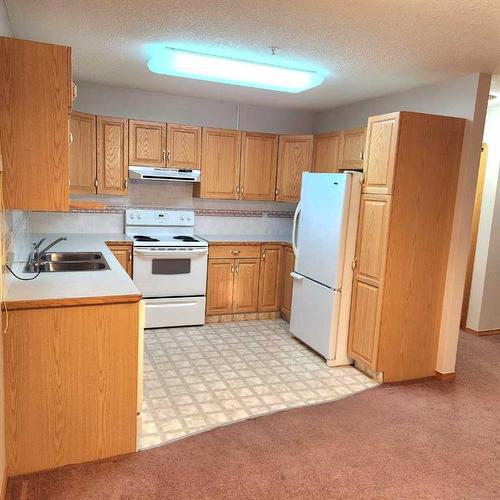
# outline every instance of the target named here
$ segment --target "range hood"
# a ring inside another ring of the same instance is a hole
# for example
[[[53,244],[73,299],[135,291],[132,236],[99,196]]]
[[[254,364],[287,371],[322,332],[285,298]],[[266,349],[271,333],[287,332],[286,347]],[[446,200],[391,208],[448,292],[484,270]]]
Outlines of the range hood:
[[[162,181],[189,182],[191,183],[200,182],[200,170],[196,169],[160,168],[137,166],[130,165],[129,168],[129,178],[132,179],[145,180]]]

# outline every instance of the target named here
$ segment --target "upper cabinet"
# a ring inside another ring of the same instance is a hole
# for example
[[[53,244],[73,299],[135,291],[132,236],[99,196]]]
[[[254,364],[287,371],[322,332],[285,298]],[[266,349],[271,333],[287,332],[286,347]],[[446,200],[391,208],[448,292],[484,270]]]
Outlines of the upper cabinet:
[[[173,124],[169,123],[167,126],[167,166],[183,169],[199,169],[201,160],[201,139],[202,131],[201,127],[185,125]]]
[[[70,126],[71,142],[69,150],[69,171],[70,189],[71,193],[80,194],[95,194],[97,182],[96,171],[96,116],[78,112],[72,112],[70,119]]]
[[[280,135],[279,140],[278,165],[276,188],[276,200],[290,202],[298,201],[300,197],[302,173],[306,171],[310,171],[312,167],[313,145],[313,135]]]
[[[323,173],[331,173],[338,172],[339,166],[339,157],[341,148],[342,136],[342,132],[334,132],[336,133],[317,134],[314,139],[314,172]]]
[[[243,132],[242,137],[241,159],[240,182],[239,190],[241,199],[248,200],[275,200],[276,173],[278,146],[278,135],[250,132]]]
[[[367,193],[382,194],[391,194],[393,186],[394,170],[396,155],[396,148],[398,136],[399,116],[397,113],[392,113],[369,118],[367,132],[367,148],[365,182],[363,192]]]
[[[166,124],[157,122],[129,120],[129,135],[128,139],[129,147],[129,151],[128,164],[135,165],[157,167],[161,167],[165,166],[167,153],[166,146]]]
[[[97,193],[109,195],[126,195],[128,183],[128,119],[107,117],[97,116]]]
[[[366,128],[358,128],[356,129],[346,130],[342,131],[342,138],[339,162],[339,169],[363,169],[364,151],[365,146]]]
[[[67,47],[10,38],[0,37],[0,140],[2,145],[4,174],[3,179],[4,205],[7,209],[54,211],[67,211],[69,206],[68,154],[69,140],[69,128],[68,115],[72,100],[71,77],[71,49]]]
[[[363,169],[366,129],[364,128],[359,128],[329,133],[315,135],[314,146],[314,172],[325,172],[332,173],[344,170],[359,170]]]
[[[202,138],[201,185],[195,187],[195,194],[204,198],[235,199],[239,198],[240,147],[241,133],[235,130],[208,128],[204,128]]]

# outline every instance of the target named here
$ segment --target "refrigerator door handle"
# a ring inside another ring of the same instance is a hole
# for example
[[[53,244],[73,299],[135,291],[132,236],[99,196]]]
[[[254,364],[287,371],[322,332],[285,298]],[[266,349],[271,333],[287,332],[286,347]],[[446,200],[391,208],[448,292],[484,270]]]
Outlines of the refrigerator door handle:
[[[303,280],[303,276],[295,272],[291,272],[290,275],[293,279],[298,280]]]
[[[298,253],[297,248],[296,242],[297,232],[297,224],[299,216],[301,209],[301,205],[300,200],[295,211],[293,220],[292,237],[292,249],[295,256],[296,258]]]

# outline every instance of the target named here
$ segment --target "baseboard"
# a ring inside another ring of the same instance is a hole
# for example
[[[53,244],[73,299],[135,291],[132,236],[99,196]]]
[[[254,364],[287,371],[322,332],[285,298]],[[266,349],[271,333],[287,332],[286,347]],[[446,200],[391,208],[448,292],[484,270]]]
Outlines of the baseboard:
[[[461,328],[468,333],[478,336],[488,336],[500,334],[500,329],[486,330],[476,330],[469,328],[465,327]]]
[[[442,373],[437,370],[435,370],[435,378],[442,381],[451,381],[455,380],[456,376],[456,373],[454,372]]]
[[[265,312],[247,313],[235,314],[213,315],[206,316],[205,319],[206,323],[218,323],[222,322],[245,321],[257,320],[278,319],[280,315],[279,311],[272,311],[270,312]]]

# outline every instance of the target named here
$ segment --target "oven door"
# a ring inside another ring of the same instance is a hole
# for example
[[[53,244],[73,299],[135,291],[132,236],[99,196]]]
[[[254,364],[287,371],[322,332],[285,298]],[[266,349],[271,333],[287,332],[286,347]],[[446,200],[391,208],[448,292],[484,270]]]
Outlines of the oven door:
[[[145,298],[161,297],[204,296],[206,287],[208,248],[158,247],[135,247],[134,252],[134,266],[133,281]]]

